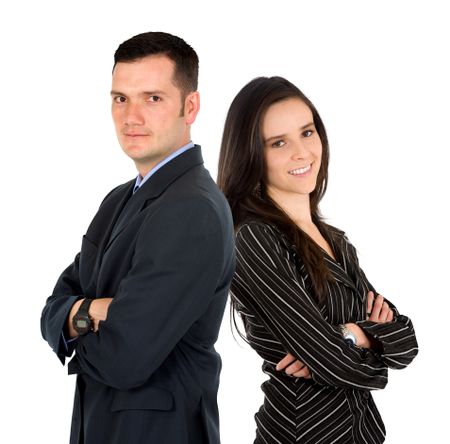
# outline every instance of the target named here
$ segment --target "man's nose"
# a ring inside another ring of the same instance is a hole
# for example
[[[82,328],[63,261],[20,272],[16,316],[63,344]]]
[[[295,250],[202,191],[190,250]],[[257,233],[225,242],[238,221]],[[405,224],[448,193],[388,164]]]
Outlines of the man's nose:
[[[125,116],[125,124],[130,125],[143,125],[144,123],[144,116],[143,114],[141,105],[136,103],[129,103],[126,109]]]

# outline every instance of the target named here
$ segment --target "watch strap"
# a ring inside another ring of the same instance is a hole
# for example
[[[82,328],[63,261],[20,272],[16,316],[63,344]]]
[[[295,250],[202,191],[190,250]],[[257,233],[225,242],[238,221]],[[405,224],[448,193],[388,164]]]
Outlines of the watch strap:
[[[78,313],[80,314],[89,316],[89,309],[93,299],[85,298],[81,304],[77,312]]]

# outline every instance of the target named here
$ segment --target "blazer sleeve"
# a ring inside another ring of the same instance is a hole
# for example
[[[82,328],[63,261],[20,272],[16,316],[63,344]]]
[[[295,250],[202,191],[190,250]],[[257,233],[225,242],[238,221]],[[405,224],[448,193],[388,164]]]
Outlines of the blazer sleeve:
[[[381,343],[382,347],[379,352],[379,356],[388,367],[395,369],[401,369],[409,365],[418,353],[418,345],[413,325],[411,321],[407,316],[401,315],[395,306],[385,298],[385,300],[393,311],[394,317],[393,322],[377,323],[367,320],[355,322],[368,334],[374,337]],[[353,251],[354,259],[361,275],[370,290],[377,294],[376,290],[373,286],[367,279],[363,271],[359,266],[359,262],[355,248],[350,243],[350,247]]]
[[[79,263],[80,253],[78,253],[75,258],[72,264],[65,269],[59,278],[51,295],[47,300],[41,315],[41,332],[43,337],[48,343],[64,365],[65,357],[71,356],[76,341],[69,344],[64,341],[63,332],[66,330],[65,325],[67,318],[72,306],[75,302],[83,297],[81,286],[79,280]]]
[[[41,332],[43,337],[57,355],[63,365],[65,362],[65,357],[71,357],[78,339],[67,341],[66,324],[67,318],[74,303],[78,300],[84,297],[79,278],[79,270],[80,252],[75,257],[74,261],[66,268],[60,276],[50,297],[48,297],[41,315]],[[101,204],[102,205],[107,199],[118,187],[116,187],[106,195]]]
[[[224,249],[221,223],[217,212],[207,200],[186,199],[181,202],[169,202],[149,216],[139,231],[131,267],[110,304],[106,321],[100,322],[98,331],[79,338],[75,356],[69,364],[69,373],[85,373],[100,382],[120,390],[125,390],[143,385],[160,366],[193,324],[203,315],[212,301],[224,269]]]
[[[246,310],[255,315],[258,319],[289,352],[308,366],[313,380],[322,385],[355,389],[382,389],[387,383],[387,367],[372,351],[348,345],[343,338],[338,327],[329,324],[323,317],[316,303],[298,278],[286,252],[282,245],[280,236],[269,225],[258,223],[251,223],[242,226],[236,235],[236,271],[232,288],[234,297]]]

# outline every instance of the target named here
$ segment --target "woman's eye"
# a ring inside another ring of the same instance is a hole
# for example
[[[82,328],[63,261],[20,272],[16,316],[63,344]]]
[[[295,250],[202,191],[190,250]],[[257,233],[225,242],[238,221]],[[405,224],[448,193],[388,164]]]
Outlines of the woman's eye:
[[[273,143],[272,144],[271,146],[275,148],[279,148],[285,145],[285,142],[282,140],[278,140]]]
[[[302,135],[305,137],[311,137],[313,133],[313,131],[311,130],[308,130],[304,131]]]

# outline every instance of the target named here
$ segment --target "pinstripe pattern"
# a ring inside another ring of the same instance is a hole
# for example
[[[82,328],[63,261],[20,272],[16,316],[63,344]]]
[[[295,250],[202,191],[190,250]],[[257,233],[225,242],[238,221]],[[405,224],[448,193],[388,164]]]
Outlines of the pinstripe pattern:
[[[324,253],[326,262],[335,280],[327,285],[328,290],[324,304],[318,305],[311,295],[311,281],[294,247],[276,227],[255,221],[241,225],[236,235],[237,260],[235,277],[231,286],[231,294],[243,319],[247,337],[251,345],[264,360],[262,369],[270,378],[261,386],[265,396],[264,403],[255,416],[257,427],[255,443],[298,443],[331,444],[360,443],[375,444],[384,442],[385,431],[383,423],[369,391],[384,388],[387,383],[388,368],[403,368],[411,362],[418,350],[412,323],[407,317],[400,315],[395,307],[387,300],[394,312],[394,321],[380,325],[366,320],[366,297],[369,290],[375,291],[359,267],[356,251],[340,230],[333,229],[329,242],[336,256],[336,261]],[[354,322],[382,343],[383,351],[379,354],[373,351],[350,346],[344,341],[338,324]],[[288,351],[305,363],[311,371],[312,379],[295,378],[275,370],[275,366]]]

